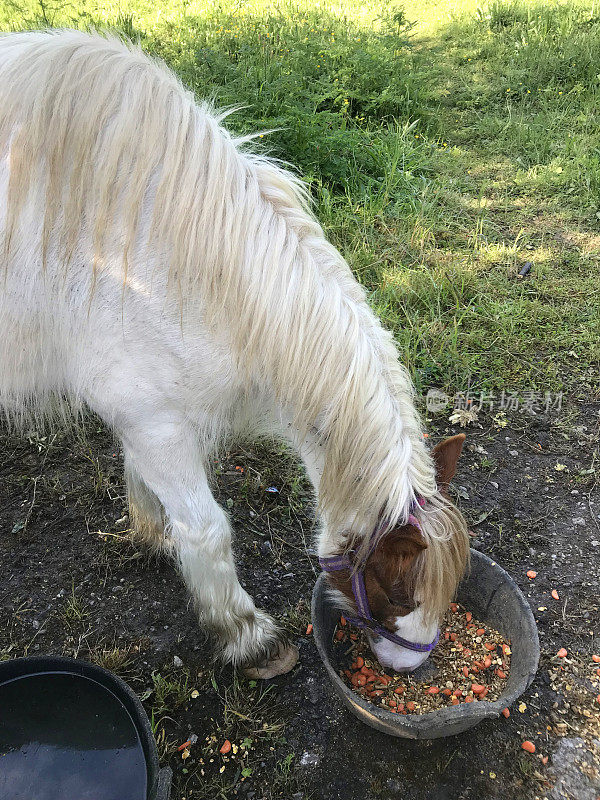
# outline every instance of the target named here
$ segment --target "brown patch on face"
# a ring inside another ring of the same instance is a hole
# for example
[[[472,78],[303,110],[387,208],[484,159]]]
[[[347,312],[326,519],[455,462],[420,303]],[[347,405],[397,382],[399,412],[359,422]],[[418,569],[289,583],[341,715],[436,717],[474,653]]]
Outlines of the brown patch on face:
[[[416,526],[408,524],[385,534],[367,562],[364,573],[366,592],[372,616],[382,625],[392,631],[395,629],[394,621],[396,617],[408,615],[414,608],[410,575],[410,568],[416,558],[427,546]],[[354,598],[351,583],[351,575],[349,571],[343,570],[328,574],[332,586],[342,592],[354,606]]]
[[[418,528],[410,524],[391,530],[382,539],[368,560],[365,570],[365,586],[372,616],[382,625],[393,631],[395,618],[406,615],[414,609],[413,588],[411,584],[411,567],[417,557],[427,546]],[[448,487],[456,472],[457,464],[466,436],[462,433],[442,441],[433,449],[432,454],[436,469],[436,481],[440,492],[448,499]],[[332,586],[343,593],[350,602],[355,605],[350,572],[346,570],[327,574]]]

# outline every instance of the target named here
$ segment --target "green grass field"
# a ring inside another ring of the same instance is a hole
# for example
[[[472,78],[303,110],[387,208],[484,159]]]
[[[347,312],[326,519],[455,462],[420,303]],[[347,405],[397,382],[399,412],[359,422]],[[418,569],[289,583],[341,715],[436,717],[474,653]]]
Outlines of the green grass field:
[[[493,2],[480,7],[470,0],[453,3],[409,2],[404,7],[387,1],[289,2],[178,0],[75,1],[71,3],[0,0],[0,30],[47,26],[101,26],[119,30],[165,60],[201,98],[212,97],[218,106],[242,106],[227,122],[235,131],[268,131],[256,145],[294,166],[311,184],[321,221],[368,291],[374,307],[393,331],[420,390],[430,387],[557,390],[585,397],[597,392],[600,355],[599,257],[600,253],[600,8],[586,3]],[[518,272],[528,260],[534,265],[528,277],[519,280]]]

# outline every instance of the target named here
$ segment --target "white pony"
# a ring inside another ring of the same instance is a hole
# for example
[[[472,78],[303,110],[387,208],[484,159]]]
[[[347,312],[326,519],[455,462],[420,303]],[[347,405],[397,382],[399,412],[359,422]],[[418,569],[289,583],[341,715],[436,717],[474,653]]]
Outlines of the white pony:
[[[466,565],[467,539],[463,519],[443,493],[463,443],[452,439],[437,452],[439,489],[433,459],[425,447],[408,374],[400,364],[391,336],[381,328],[345,261],[326,239],[310,211],[302,184],[270,160],[248,152],[245,141],[233,139],[207,105],[199,105],[167,68],[119,39],[75,31],[47,31],[0,35],[0,405],[12,423],[87,406],[101,416],[122,442],[132,520],[137,531],[174,551],[203,623],[217,634],[224,659],[264,678],[290,669],[298,656],[271,617],[257,609],[235,574],[229,518],[211,494],[209,469],[218,447],[241,431],[280,435],[297,448],[317,493],[320,521],[319,554],[325,557],[354,550],[361,563],[367,561],[367,592],[373,610],[379,607],[376,595],[384,593],[390,609],[374,613],[388,629],[422,642],[429,641]],[[373,635],[373,646],[390,667],[413,667],[424,657]],[[372,532],[383,527],[401,544],[387,548],[385,570],[375,567]],[[408,522],[415,498],[424,498],[418,538]]]

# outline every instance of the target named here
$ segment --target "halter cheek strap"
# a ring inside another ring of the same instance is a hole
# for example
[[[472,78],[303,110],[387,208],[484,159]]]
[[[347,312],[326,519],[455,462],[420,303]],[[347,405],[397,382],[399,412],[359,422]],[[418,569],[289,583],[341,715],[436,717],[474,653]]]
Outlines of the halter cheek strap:
[[[354,551],[336,556],[319,558],[320,567],[327,573],[345,570],[349,570],[351,574],[351,585],[358,613],[358,617],[352,617],[345,615],[348,622],[361,629],[369,629],[374,633],[398,645],[415,652],[428,653],[435,647],[439,639],[440,631],[438,630],[434,640],[427,644],[412,642],[389,631],[378,623],[371,614],[366,591],[364,573],[367,560],[374,550],[380,538],[382,531],[381,525],[374,532],[371,537],[371,546],[364,562],[358,569],[355,569],[350,555],[355,555]],[[410,514],[407,522],[421,530],[420,524],[414,515]],[[422,506],[425,502],[419,497],[418,503]]]

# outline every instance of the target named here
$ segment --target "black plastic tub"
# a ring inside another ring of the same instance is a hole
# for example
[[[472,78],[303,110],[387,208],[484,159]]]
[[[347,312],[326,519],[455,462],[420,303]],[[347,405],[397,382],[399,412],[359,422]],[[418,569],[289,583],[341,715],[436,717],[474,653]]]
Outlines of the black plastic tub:
[[[125,682],[110,672],[86,662],[54,656],[43,656],[18,659],[0,663],[0,797],[4,800],[149,800],[170,800],[171,769],[159,769],[158,756],[149,720],[139,699]]]
[[[431,739],[454,735],[467,730],[483,720],[498,717],[503,708],[510,706],[530,685],[536,673],[540,654],[538,633],[531,610],[525,598],[511,577],[497,563],[478,551],[471,550],[471,571],[460,585],[457,597],[477,618],[495,628],[511,641],[511,669],[505,690],[498,700],[456,705],[421,715],[398,715],[370,703],[351,690],[339,676],[333,657],[333,636],[341,613],[329,601],[326,594],[327,582],[325,574],[319,576],[313,592],[312,605],[313,633],[318,650],[334,688],[348,708],[365,723],[383,732],[400,737],[416,739]]]

